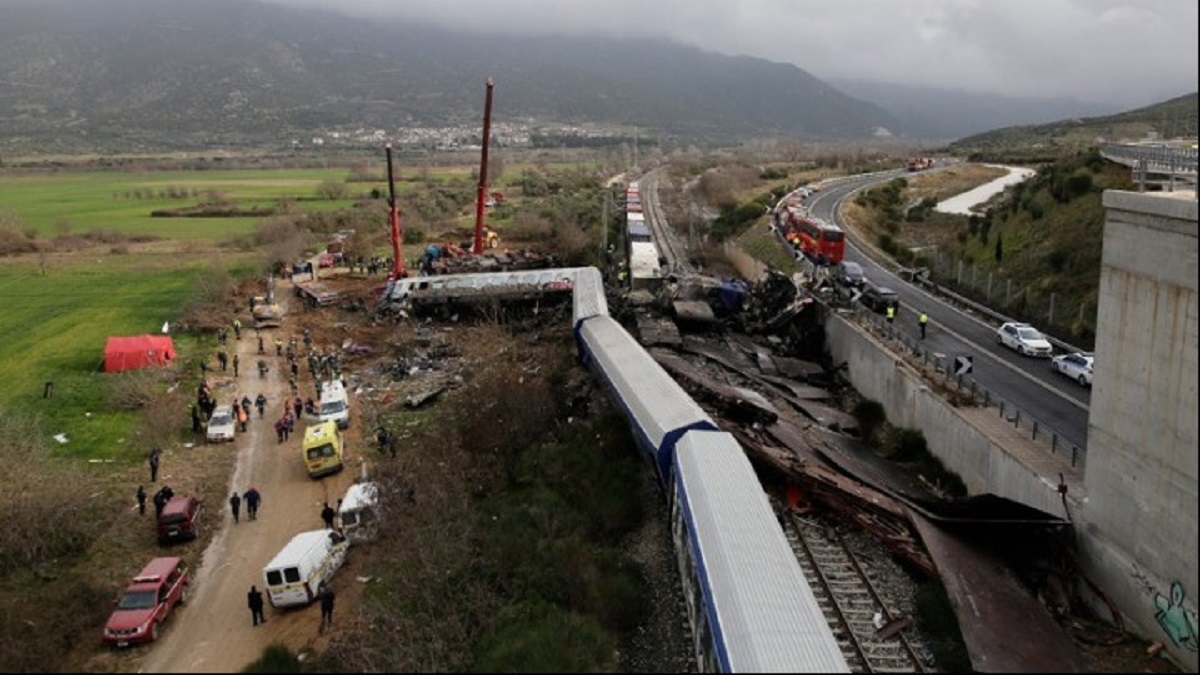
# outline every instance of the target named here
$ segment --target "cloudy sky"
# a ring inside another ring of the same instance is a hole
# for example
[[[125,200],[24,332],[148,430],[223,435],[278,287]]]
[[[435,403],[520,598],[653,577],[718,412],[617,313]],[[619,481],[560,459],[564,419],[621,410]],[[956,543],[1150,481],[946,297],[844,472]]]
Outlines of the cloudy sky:
[[[1024,96],[1071,96],[1083,102],[1133,108],[1197,90],[1198,1],[1191,0],[267,0],[274,3],[322,8],[362,16],[393,16],[463,29],[519,33],[602,34],[663,38],[730,55],[748,55],[796,65],[823,79],[853,78]]]

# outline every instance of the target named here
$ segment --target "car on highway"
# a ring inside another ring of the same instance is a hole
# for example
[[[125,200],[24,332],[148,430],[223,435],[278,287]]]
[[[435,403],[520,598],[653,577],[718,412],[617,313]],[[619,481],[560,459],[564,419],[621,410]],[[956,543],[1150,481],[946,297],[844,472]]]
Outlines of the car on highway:
[[[895,291],[886,287],[864,284],[864,290],[859,299],[866,307],[877,313],[884,313],[888,307],[893,307],[899,310],[899,298]]]
[[[837,281],[846,286],[851,287],[860,287],[864,285],[866,279],[862,267],[856,262],[845,260],[838,264],[836,275]]]
[[[1051,366],[1052,370],[1078,382],[1081,386],[1090,387],[1093,381],[1094,354],[1085,352],[1075,352],[1056,356],[1051,359]]]
[[[186,603],[190,577],[187,565],[181,557],[159,557],[153,559],[129,583],[120,597],[103,630],[103,643],[117,647],[126,647],[134,644],[152,642],[158,638],[160,626],[168,617],[174,607]]]
[[[207,424],[206,438],[209,443],[232,442],[235,437],[235,429],[236,421],[231,405],[220,405],[215,408]]]
[[[1051,344],[1041,332],[1027,323],[1008,322],[1001,325],[996,334],[997,343],[1012,349],[1023,355],[1029,356],[1050,358],[1054,349]]]

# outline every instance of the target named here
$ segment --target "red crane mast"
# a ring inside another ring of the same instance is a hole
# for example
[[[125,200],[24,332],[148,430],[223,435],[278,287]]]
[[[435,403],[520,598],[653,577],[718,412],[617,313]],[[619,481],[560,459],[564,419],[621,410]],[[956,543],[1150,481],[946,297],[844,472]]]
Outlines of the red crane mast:
[[[478,183],[475,226],[473,244],[473,254],[478,255],[483,253],[483,225],[487,186],[487,175],[492,99],[494,84],[492,78],[487,78],[486,83],[486,95],[483,125],[481,163]]]
[[[390,236],[393,253],[393,266],[388,278],[390,282],[406,277],[407,273],[403,261],[403,235],[400,222],[399,210],[396,199],[393,166],[393,156],[391,143],[387,143],[385,147],[387,162],[387,171],[389,190],[389,214]]]

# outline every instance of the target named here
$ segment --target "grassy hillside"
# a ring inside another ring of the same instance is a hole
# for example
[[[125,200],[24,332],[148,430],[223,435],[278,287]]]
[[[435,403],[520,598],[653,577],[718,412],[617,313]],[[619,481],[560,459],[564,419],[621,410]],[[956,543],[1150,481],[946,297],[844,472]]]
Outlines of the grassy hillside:
[[[984,215],[965,217],[927,211],[924,207],[946,197],[923,201],[935,185],[952,178],[935,173],[896,181],[860,194],[849,214],[875,238],[873,243],[908,265],[928,267],[937,281],[1001,312],[1034,323],[1060,338],[1089,349],[1094,343],[1102,242],[1105,213],[1101,200],[1105,189],[1135,190],[1128,168],[1104,160],[1093,150],[1042,166],[1033,178],[995,198]],[[931,239],[931,230],[940,234]]]
[[[1040,125],[1009,127],[971,136],[951,143],[948,147],[950,152],[974,161],[997,161],[1017,163],[1043,162],[1073,155],[1108,141],[1141,140],[1154,133],[1160,138],[1193,138],[1197,137],[1198,93],[1194,92],[1157,104],[1109,116],[1066,120]]]

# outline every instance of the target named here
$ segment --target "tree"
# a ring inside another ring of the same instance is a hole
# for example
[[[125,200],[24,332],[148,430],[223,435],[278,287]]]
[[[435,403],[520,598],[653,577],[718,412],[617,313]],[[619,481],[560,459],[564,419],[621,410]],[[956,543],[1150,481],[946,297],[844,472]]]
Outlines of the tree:
[[[326,179],[320,183],[317,189],[317,196],[322,198],[331,200],[344,199],[348,193],[348,189],[344,181],[333,179]]]

